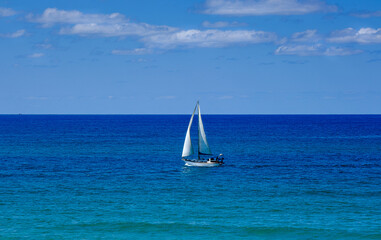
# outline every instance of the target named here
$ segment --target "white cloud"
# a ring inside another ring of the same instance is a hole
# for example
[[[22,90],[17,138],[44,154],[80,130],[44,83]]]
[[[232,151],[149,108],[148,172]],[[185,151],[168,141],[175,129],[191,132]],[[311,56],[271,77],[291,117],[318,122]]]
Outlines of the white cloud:
[[[331,35],[327,40],[327,41],[339,43],[351,43],[372,44],[381,43],[381,28],[376,29],[370,28],[361,28],[357,30],[353,28],[347,28],[347,29],[336,31],[334,31]]]
[[[40,23],[45,27],[51,27],[57,24],[63,25],[66,27],[61,28],[59,32],[60,34],[69,35],[97,35],[109,37],[118,36],[146,36],[151,34],[155,34],[163,32],[170,32],[176,29],[166,26],[157,26],[144,23],[135,23],[130,21],[123,15],[118,13],[106,14],[86,14],[76,10],[67,11],[65,10],[59,10],[55,8],[49,8],[44,11],[42,15],[36,15],[38,16],[31,15],[27,16],[27,19],[32,22]]]
[[[315,42],[320,40],[321,38],[322,37],[317,34],[317,30],[306,30],[306,31],[294,33],[291,37],[291,40],[294,42]]]
[[[237,44],[247,44],[269,42],[274,42],[277,38],[276,34],[268,32],[249,30],[232,31],[208,30],[203,31],[194,29],[186,30],[181,30],[168,26],[161,26],[132,22],[123,15],[118,13],[106,14],[86,14],[76,10],[67,11],[54,8],[48,8],[40,15],[28,15],[27,19],[32,22],[40,23],[45,27],[52,27],[56,25],[60,27],[59,34],[64,35],[74,35],[87,36],[92,35],[104,37],[129,36],[141,37],[138,39],[146,44],[146,48],[142,49],[128,50],[116,50],[112,51],[113,54],[126,55],[130,54],[139,55],[150,53],[153,48],[163,48],[167,49],[179,47],[222,47]],[[212,23],[204,22],[204,26],[215,27],[222,27],[243,25],[234,21],[233,23],[223,22]]]
[[[30,55],[27,56],[30,58],[39,58],[44,56],[44,54],[42,53],[34,53]]]
[[[41,23],[45,26],[51,26],[55,24],[77,24],[96,23],[100,24],[101,23],[120,23],[126,20],[122,14],[116,13],[108,14],[110,15],[104,14],[86,14],[76,10],[68,10],[70,11],[63,10],[59,10],[55,8],[47,8],[42,15],[38,15],[36,16],[31,14],[27,16],[27,19],[33,22]]]
[[[108,37],[121,36],[145,36],[159,33],[164,32],[170,32],[175,29],[165,26],[155,26],[143,23],[133,23],[111,24],[106,24],[88,23],[86,24],[76,24],[72,27],[66,28],[62,28],[59,33],[65,35],[99,35]]]
[[[212,23],[208,21],[204,21],[202,24],[203,27],[208,28],[218,28],[235,27],[245,26],[248,24],[236,22],[230,22],[220,21]]]
[[[151,25],[146,23],[132,22],[121,13],[103,14],[88,14],[75,10],[67,11],[54,8],[48,8],[40,15],[28,15],[27,19],[32,22],[39,23],[46,27],[59,26],[59,34],[69,35],[109,37],[126,36],[134,36],[146,46],[142,48],[124,50],[114,49],[111,54],[118,55],[139,55],[150,54],[160,49],[204,47],[224,47],[236,45],[242,45],[264,43],[274,43],[280,45],[274,53],[278,55],[321,56],[341,56],[357,54],[362,51],[345,48],[325,46],[321,43],[332,42],[345,43],[349,42],[366,43],[381,43],[381,29],[363,28],[357,30],[350,28],[334,32],[327,38],[318,34],[317,30],[311,29],[293,34],[287,39],[279,39],[275,33],[255,30],[233,30],[211,29],[202,30],[194,29],[182,30],[168,26]],[[280,14],[280,15],[299,14],[322,11],[336,11],[336,7],[326,5],[323,1],[312,0],[207,0],[205,12],[212,14],[251,15]],[[213,23],[206,21],[201,24],[207,28],[218,28],[242,26],[244,23],[222,21]],[[25,30],[20,30],[14,33],[0,35],[0,37],[19,37],[25,35]],[[34,58],[42,57],[44,53],[36,53],[28,56]],[[52,47],[48,43],[45,48]]]
[[[143,55],[152,53],[152,49],[142,48],[135,48],[137,49],[129,50],[114,50],[113,49],[112,54],[117,55]]]
[[[206,30],[204,31],[192,29],[190,30],[185,30],[167,34],[161,34],[153,35],[143,38],[143,40],[147,45],[151,47],[166,48],[173,48],[181,46],[186,47],[222,47],[231,45],[242,44],[249,44],[269,42],[273,42],[277,40],[276,34],[268,32],[249,30],[224,31],[218,30]]]
[[[317,0],[207,0],[205,4],[205,8],[203,12],[207,14],[222,15],[301,15],[310,13],[321,12],[336,12],[338,7],[331,5],[326,5],[323,1]]]
[[[17,14],[17,12],[9,8],[6,8],[0,7],[0,17],[4,17],[13,16],[13,15]]]
[[[361,50],[356,50],[337,47],[327,47],[321,44],[316,44],[314,45],[283,45],[277,48],[275,52],[276,55],[287,55],[308,56],[344,56],[358,54],[362,52]]]
[[[20,30],[19,30],[13,33],[1,34],[0,33],[0,37],[7,38],[17,38],[22,36],[27,32],[23,29],[22,29]]]

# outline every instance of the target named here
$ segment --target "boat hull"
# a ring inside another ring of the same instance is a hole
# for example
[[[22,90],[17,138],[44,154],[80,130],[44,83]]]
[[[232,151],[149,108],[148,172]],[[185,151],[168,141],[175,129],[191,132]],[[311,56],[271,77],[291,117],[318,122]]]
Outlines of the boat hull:
[[[207,162],[202,162],[192,161],[182,160],[184,161],[186,166],[190,166],[203,167],[216,167],[221,165],[222,163],[206,161]]]

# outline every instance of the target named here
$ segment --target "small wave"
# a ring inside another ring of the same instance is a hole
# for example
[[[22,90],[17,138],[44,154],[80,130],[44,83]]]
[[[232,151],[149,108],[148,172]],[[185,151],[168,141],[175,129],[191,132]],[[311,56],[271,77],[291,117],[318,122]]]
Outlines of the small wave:
[[[175,236],[183,238],[187,236],[190,238],[197,236],[203,236],[209,239],[209,236],[215,239],[218,235],[225,237],[231,236],[238,237],[249,237],[257,239],[270,238],[295,239],[305,239],[306,236],[319,236],[319,238],[332,238],[336,239],[349,237],[350,238],[376,238],[381,237],[381,234],[375,233],[352,232],[348,231],[316,228],[294,227],[285,227],[243,226],[219,225],[211,223],[199,223],[195,222],[191,223],[175,222],[120,222],[116,223],[108,222],[98,222],[96,223],[77,223],[59,226],[57,230],[72,230],[70,231],[80,230],[96,232],[98,231],[105,232],[134,234],[145,234],[150,233],[150,236],[157,236],[161,235],[170,236]]]

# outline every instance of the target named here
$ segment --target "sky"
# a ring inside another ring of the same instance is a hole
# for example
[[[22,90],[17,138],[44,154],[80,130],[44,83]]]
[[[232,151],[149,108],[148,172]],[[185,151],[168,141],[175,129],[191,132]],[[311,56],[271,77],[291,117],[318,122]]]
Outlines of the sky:
[[[210,114],[381,114],[381,1],[367,0],[198,0],[191,1],[167,0],[83,0],[79,1],[59,0],[0,0],[0,114],[190,114],[199,99],[203,113]]]

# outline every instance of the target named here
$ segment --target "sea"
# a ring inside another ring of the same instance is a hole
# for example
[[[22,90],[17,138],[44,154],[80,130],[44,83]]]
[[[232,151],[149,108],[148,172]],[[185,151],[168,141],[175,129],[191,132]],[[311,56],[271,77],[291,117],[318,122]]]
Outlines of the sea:
[[[0,115],[0,239],[224,239],[381,239],[381,115],[202,115],[207,139],[214,154],[224,153],[225,163],[222,167],[205,168],[184,166],[181,155],[190,115]],[[193,145],[197,153],[197,124],[191,128]]]

